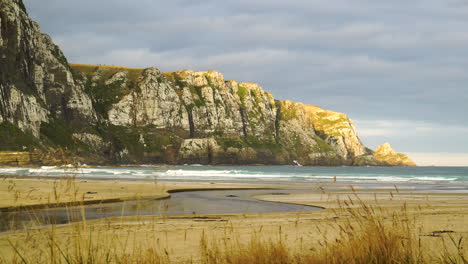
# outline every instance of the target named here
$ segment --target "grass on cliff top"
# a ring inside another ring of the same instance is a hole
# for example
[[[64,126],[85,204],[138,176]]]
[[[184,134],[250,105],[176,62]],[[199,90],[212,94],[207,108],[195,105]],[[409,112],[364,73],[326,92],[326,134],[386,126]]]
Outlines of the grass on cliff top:
[[[69,63],[70,66],[74,68],[83,72],[90,71],[94,71],[95,68],[113,69],[130,70],[144,70],[140,68],[135,68],[122,66],[108,65],[99,65],[85,64]]]
[[[109,78],[117,72],[124,71],[128,73],[128,77],[130,81],[135,82],[137,81],[144,69],[110,65],[95,65],[83,64],[69,63],[70,67],[75,71],[79,72],[85,75],[85,76],[89,76],[95,73],[96,71],[101,70],[103,73],[103,79],[105,80]]]

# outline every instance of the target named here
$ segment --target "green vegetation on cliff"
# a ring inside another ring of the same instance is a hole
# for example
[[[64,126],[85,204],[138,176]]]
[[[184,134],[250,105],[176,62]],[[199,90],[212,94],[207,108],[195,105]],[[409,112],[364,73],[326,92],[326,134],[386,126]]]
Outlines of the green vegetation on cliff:
[[[350,126],[348,118],[344,114],[328,111],[321,111],[323,112],[318,112],[313,115],[314,122],[314,126],[316,130],[328,136],[334,136],[336,137],[343,136],[343,130],[349,129]]]
[[[225,150],[229,148],[233,148],[240,149],[250,147],[254,149],[260,150],[281,151],[281,146],[277,143],[273,141],[269,140],[261,140],[256,137],[252,136],[248,136],[243,138],[215,138],[218,144]]]
[[[80,74],[77,78],[84,77],[85,92],[92,96],[93,100],[93,106],[96,111],[104,117],[107,117],[108,112],[111,108],[112,105],[118,103],[124,96],[129,94],[137,88],[138,81],[144,69],[138,69],[132,68],[103,65],[69,64],[71,67],[75,75]],[[124,73],[125,78],[117,78],[113,81],[109,81],[119,73]]]
[[[74,73],[80,73],[86,76],[93,76],[99,71],[103,79],[107,80],[116,73],[124,71],[124,72],[128,73],[128,77],[131,82],[136,83],[140,77],[144,69],[126,67],[109,65],[93,65],[83,64],[69,63],[70,67],[76,72]]]
[[[26,8],[23,2],[23,0],[19,0],[19,6],[22,11],[25,12],[26,15],[28,15],[27,9]]]
[[[315,141],[317,144],[313,152],[321,153],[328,152],[333,152],[334,150],[334,148],[332,147],[321,138],[318,136],[316,136],[315,139]]]
[[[237,94],[239,97],[242,104],[244,104],[245,100],[247,96],[248,89],[245,87],[239,84],[238,87]]]
[[[74,141],[72,137],[73,129],[67,125],[61,120],[52,120],[48,123],[43,123],[41,126],[41,134],[46,137],[54,144],[58,146],[64,147],[68,147],[72,148],[74,145],[73,143]]]
[[[162,129],[158,129],[150,126],[146,127],[136,127],[116,126],[110,125],[100,132],[102,137],[107,141],[111,142],[117,161],[122,160],[130,162],[136,162],[169,163],[174,163],[173,151],[180,147],[182,137],[187,137],[187,132],[183,131]]]
[[[89,149],[91,147],[74,138],[72,134],[88,130],[93,128],[85,127],[79,127],[76,125],[66,123],[62,120],[57,119],[53,119],[46,123],[42,123],[40,129],[41,135],[41,139],[49,143],[49,145],[69,150],[77,150],[84,151]]]
[[[108,112],[113,104],[118,103],[122,97],[129,93],[123,89],[122,90],[123,81],[117,81],[113,83],[107,85],[102,82],[98,82],[95,86],[92,86],[88,80],[86,90],[95,98],[94,102],[94,106],[95,110],[103,116],[107,117]]]
[[[32,148],[38,146],[38,141],[32,134],[24,132],[14,125],[8,122],[0,123],[0,151],[7,150],[13,151],[17,151],[32,150]]]

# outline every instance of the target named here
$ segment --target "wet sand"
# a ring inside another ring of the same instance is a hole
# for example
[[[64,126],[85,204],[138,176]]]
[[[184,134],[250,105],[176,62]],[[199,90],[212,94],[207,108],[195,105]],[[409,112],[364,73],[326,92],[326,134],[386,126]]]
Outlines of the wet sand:
[[[266,185],[233,184],[202,182],[193,182],[189,183],[181,182],[166,182],[162,183],[155,181],[102,180],[89,180],[69,178],[40,178],[24,177],[20,178],[2,177],[0,181],[0,211],[13,211],[21,207],[30,208],[35,208],[61,206],[73,205],[77,203],[89,205],[110,202],[115,202],[146,199],[159,199],[169,197],[169,192],[178,190],[203,189],[249,188],[270,188]]]
[[[81,206],[69,206],[53,208],[45,208],[27,209],[5,212],[0,212],[0,232],[4,232],[12,229],[12,227],[19,229],[29,226],[31,221],[36,225],[64,224],[83,220],[83,215],[88,221],[97,219],[122,216],[173,215],[208,215],[231,214],[256,213],[289,212],[298,212],[323,209],[319,207],[289,203],[266,201],[259,200],[252,197],[266,195],[288,195],[297,192],[303,192],[303,190],[285,190],[288,192],[274,192],[268,189],[260,189],[246,190],[233,189],[229,190],[208,190],[186,191],[178,191],[171,193],[170,197],[164,198],[143,198],[139,200],[130,200],[119,202],[111,202]]]

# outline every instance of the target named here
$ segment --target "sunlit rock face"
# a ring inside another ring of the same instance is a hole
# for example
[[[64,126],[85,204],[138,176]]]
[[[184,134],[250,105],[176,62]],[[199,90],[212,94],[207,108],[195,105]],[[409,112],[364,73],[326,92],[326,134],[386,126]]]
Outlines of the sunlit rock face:
[[[384,163],[391,166],[416,166],[416,165],[407,155],[400,153],[398,153],[394,151],[389,143],[383,143],[385,144],[378,146],[374,154],[375,159],[380,162]]]
[[[0,8],[0,138],[11,138],[10,142],[0,142],[0,150],[28,150],[55,162],[63,160],[65,156],[85,163],[170,163],[177,164],[192,163],[215,164],[293,164],[293,159],[305,165],[399,165],[408,161],[397,154],[400,159],[396,163],[393,152],[378,150],[375,154],[362,144],[351,120],[344,114],[322,109],[316,106],[277,100],[256,83],[245,83],[225,79],[221,72],[185,70],[163,74],[158,68],[139,69],[116,66],[69,64],[58,46],[53,43],[50,37],[40,32],[39,26],[28,18],[25,8],[21,0],[1,0]],[[36,164],[41,162],[39,158],[35,158]]]
[[[174,134],[173,140],[169,140],[161,148],[174,147],[177,163],[252,164],[289,164],[296,160],[303,164],[318,165],[366,165],[375,163],[371,152],[365,148],[359,139],[351,120],[344,114],[326,110],[315,106],[292,102],[275,100],[271,93],[265,92],[257,83],[241,83],[230,80],[225,80],[223,75],[216,71],[199,71],[185,70],[176,72],[162,73],[156,68],[144,69],[134,69],[122,67],[72,64],[72,68],[81,75],[81,82],[86,83],[98,112],[106,122],[113,126],[156,131],[166,131]],[[148,131],[140,136],[148,138]],[[355,163],[358,157],[359,164]]]
[[[40,32],[38,24],[28,18],[22,0],[2,0],[0,4],[0,121],[13,123],[23,131],[30,133],[35,137],[39,137],[41,124],[46,123],[51,119],[60,119],[72,122],[94,122],[96,118],[90,97],[83,91],[83,87],[75,82],[66,59],[58,47],[54,44],[49,36]]]

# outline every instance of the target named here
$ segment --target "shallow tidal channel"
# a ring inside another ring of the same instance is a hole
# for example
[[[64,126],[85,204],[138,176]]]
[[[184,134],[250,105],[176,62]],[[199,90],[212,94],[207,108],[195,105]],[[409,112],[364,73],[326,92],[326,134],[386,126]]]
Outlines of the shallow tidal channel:
[[[0,232],[18,229],[23,229],[53,224],[66,224],[72,222],[82,221],[83,219],[91,220],[110,217],[146,215],[211,215],[251,213],[294,212],[317,210],[322,208],[317,207],[302,205],[263,201],[252,198],[257,195],[267,194],[282,195],[288,195],[291,193],[304,192],[304,190],[260,190],[205,190],[173,192],[169,198],[161,199],[147,199],[121,202],[69,207],[27,210],[8,212],[0,212]]]

